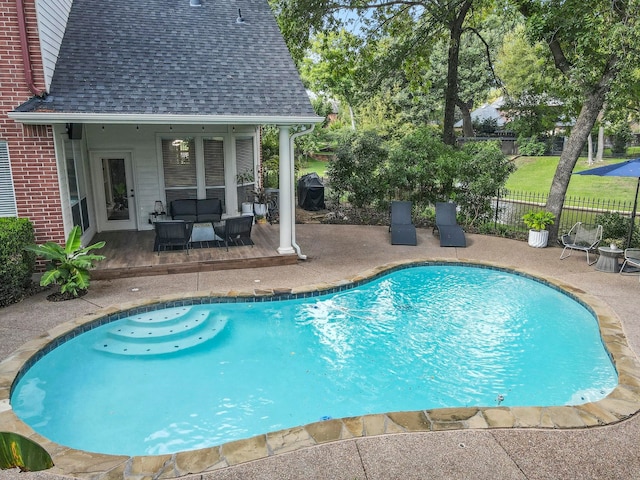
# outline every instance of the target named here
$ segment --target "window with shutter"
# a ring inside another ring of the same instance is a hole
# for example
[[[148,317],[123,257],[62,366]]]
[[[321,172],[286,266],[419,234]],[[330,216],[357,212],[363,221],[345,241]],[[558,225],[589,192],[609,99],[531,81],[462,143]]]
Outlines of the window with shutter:
[[[254,178],[254,145],[252,136],[247,138],[236,138],[236,171],[242,176],[248,173],[252,173],[251,177]],[[242,210],[241,204],[246,201],[253,202],[253,196],[251,192],[254,190],[254,182],[249,183],[238,184],[237,197],[238,195],[238,210]]]
[[[6,142],[0,141],[0,217],[17,217],[17,208],[13,181],[9,156],[8,146]]]
[[[195,150],[195,142],[193,138],[186,138],[182,139],[162,139],[162,146],[163,165],[165,186],[166,200],[168,204],[175,199],[190,198],[197,199],[197,180]]]
[[[224,159],[224,145],[222,139],[204,139],[203,144],[206,198],[217,198],[221,200],[224,206],[225,194]]]

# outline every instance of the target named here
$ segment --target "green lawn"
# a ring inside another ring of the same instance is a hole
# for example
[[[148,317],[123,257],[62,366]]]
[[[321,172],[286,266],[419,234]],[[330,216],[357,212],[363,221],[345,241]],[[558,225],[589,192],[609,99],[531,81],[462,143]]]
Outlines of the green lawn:
[[[309,159],[302,164],[299,173],[299,177],[312,172],[316,172],[320,177],[326,177],[326,170],[328,165],[328,161],[323,160]]]
[[[632,202],[634,198],[638,178],[616,177],[603,177],[588,175],[572,175],[566,196],[587,197],[596,199]],[[506,184],[506,188],[511,190],[541,193],[548,193],[560,157],[520,157],[515,160],[517,169],[509,178]],[[580,158],[577,163],[574,172],[580,171],[595,167],[624,161],[624,159],[606,159],[601,163],[588,166],[586,158]]]

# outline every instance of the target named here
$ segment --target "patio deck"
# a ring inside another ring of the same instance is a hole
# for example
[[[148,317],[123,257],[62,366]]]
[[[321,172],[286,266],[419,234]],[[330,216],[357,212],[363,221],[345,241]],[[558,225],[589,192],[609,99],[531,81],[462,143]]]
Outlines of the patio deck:
[[[253,226],[252,233],[253,246],[231,246],[228,251],[224,248],[203,248],[191,249],[188,254],[184,251],[163,251],[159,253],[153,251],[155,231],[124,231],[102,232],[94,236],[90,244],[100,241],[106,241],[105,248],[95,252],[107,257],[102,261],[96,263],[96,269],[91,271],[91,278],[95,280],[103,280],[132,277],[238,269],[280,266],[296,264],[298,260],[297,255],[282,255],[277,252],[279,244],[279,229],[277,225],[259,224]]]

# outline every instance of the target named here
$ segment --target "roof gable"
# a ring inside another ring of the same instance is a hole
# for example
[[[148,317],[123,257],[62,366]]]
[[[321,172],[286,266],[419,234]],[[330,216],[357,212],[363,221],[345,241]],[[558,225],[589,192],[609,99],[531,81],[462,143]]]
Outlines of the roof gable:
[[[69,113],[161,115],[258,116],[316,116],[271,11],[265,0],[202,0],[202,6],[191,6],[188,0],[74,0],[53,77],[49,96],[45,101],[22,105],[29,110]],[[245,22],[236,22],[240,8]]]

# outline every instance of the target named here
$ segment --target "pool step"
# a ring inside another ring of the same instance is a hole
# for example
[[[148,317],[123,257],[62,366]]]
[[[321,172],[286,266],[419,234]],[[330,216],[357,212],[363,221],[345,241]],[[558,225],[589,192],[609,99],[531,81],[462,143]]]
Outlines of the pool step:
[[[103,340],[94,345],[95,349],[109,353],[128,356],[139,355],[159,355],[177,352],[194,347],[212,339],[223,330],[227,320],[226,316],[216,315],[206,309],[186,306],[159,310],[136,315],[128,319],[106,333]]]

